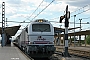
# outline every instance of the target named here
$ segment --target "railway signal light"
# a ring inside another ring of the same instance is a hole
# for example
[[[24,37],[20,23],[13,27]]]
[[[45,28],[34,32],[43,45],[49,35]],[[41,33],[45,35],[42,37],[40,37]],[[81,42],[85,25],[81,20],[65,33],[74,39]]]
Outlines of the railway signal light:
[[[65,18],[69,19],[70,17],[70,11],[68,11],[66,16],[66,13],[64,16],[60,16],[60,21],[58,22],[62,23],[62,20]]]
[[[66,17],[64,16],[66,15],[60,17],[60,23],[62,23],[62,20]]]

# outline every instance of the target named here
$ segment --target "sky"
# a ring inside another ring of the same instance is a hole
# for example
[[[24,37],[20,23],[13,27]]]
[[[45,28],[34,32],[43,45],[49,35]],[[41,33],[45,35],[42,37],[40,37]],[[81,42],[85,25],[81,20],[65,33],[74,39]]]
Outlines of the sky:
[[[61,28],[65,28],[65,24],[63,23],[59,23],[59,19],[60,21],[59,17],[65,15],[65,11],[67,4],[70,12],[70,17],[69,22],[74,22],[74,18],[75,19],[75,23],[80,23],[80,20],[78,19],[82,19],[81,23],[85,23],[89,22],[90,23],[90,0],[53,0],[55,1],[51,0],[0,0],[0,21],[1,23],[2,21],[2,2],[5,2],[5,18],[7,18],[7,21],[10,21],[23,22],[23,21],[28,22],[32,21],[36,19],[41,19],[39,18],[43,19],[41,18],[45,19],[51,22],[53,26],[56,27],[60,27],[61,24]],[[12,22],[7,22],[7,25],[8,27],[21,25],[21,26],[20,30],[21,29],[25,28],[28,24],[29,23],[18,23]],[[84,29],[84,31],[86,30],[90,30],[90,24],[81,24],[81,28],[83,32]],[[67,28],[74,28],[74,23],[69,23],[69,27]],[[80,27],[80,24],[75,24],[75,27]],[[80,29],[76,29],[75,31],[80,31]],[[2,26],[0,22],[0,28]],[[45,9],[45,8],[47,5],[48,7]],[[76,15],[76,17],[73,16]],[[64,19],[63,22],[65,21]],[[53,22],[50,21],[55,21]],[[40,4],[41,2],[41,6]],[[72,30],[71,32],[73,32]],[[17,33],[18,35],[18,32]]]

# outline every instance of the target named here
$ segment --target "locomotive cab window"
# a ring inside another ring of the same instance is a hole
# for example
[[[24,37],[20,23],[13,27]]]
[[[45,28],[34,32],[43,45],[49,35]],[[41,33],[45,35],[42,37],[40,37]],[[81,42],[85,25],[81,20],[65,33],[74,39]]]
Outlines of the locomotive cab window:
[[[32,27],[32,31],[35,32],[50,32],[51,31],[50,26],[49,24],[33,24]]]

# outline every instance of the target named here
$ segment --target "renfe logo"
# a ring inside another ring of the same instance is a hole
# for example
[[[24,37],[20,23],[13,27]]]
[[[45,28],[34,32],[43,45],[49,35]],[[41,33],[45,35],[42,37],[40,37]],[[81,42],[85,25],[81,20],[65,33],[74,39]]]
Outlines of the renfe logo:
[[[41,37],[43,36],[38,36],[37,40],[43,40],[43,41],[47,39],[43,38]]]

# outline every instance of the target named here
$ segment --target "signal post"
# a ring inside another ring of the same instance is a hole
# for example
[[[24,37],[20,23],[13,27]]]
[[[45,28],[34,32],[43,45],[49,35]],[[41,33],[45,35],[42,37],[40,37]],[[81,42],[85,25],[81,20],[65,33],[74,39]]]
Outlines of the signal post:
[[[60,17],[60,23],[62,23],[62,21],[65,17],[65,39],[64,37],[65,41],[65,46],[64,51],[62,55],[65,57],[70,57],[70,56],[68,52],[68,33],[69,21],[70,15],[70,11],[68,11],[68,4],[66,7],[66,14],[65,15]]]

